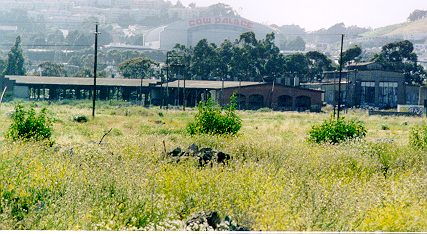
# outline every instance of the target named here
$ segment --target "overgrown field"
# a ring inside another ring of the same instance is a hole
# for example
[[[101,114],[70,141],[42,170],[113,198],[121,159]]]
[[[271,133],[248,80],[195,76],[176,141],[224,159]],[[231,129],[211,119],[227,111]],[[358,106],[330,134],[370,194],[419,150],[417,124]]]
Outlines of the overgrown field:
[[[38,106],[46,106],[55,118],[53,137],[55,143],[51,148],[41,143],[11,143],[2,138],[10,124],[9,116],[15,106],[11,104],[2,105],[0,112],[0,229],[113,230],[182,230],[184,221],[195,213],[203,211],[218,211],[222,217],[229,215],[235,222],[252,230],[331,231],[427,231],[427,151],[413,148],[408,143],[410,128],[427,122],[422,118],[398,117],[372,117],[361,111],[353,111],[344,116],[348,119],[357,119],[365,122],[368,130],[366,139],[337,145],[319,145],[307,142],[307,134],[313,124],[322,122],[329,114],[262,112],[238,112],[243,120],[242,130],[235,136],[188,135],[184,129],[196,114],[195,110],[184,112],[176,110],[145,109],[141,107],[111,106],[104,103],[98,110],[96,119],[83,123],[74,122],[72,116],[78,114],[91,115],[90,102],[71,105],[49,105],[42,103]],[[228,153],[232,158],[228,165],[215,164],[201,168],[197,161],[190,160],[172,164],[164,154],[178,147],[185,148],[194,143],[201,147],[208,147]],[[111,127],[111,131],[99,145],[102,137]]]

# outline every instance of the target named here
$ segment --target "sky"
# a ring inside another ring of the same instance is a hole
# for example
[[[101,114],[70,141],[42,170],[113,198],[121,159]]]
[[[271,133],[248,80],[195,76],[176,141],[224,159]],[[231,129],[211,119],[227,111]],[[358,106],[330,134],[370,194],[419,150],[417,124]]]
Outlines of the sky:
[[[346,26],[356,25],[362,27],[367,27],[376,28],[393,24],[405,22],[410,13],[416,9],[427,10],[427,0],[180,0],[186,6],[193,2],[198,6],[208,6],[220,2],[230,5],[243,17],[259,23],[283,25],[288,24],[294,24],[299,25],[309,31],[317,30],[323,28],[327,28],[337,23],[343,22]]]

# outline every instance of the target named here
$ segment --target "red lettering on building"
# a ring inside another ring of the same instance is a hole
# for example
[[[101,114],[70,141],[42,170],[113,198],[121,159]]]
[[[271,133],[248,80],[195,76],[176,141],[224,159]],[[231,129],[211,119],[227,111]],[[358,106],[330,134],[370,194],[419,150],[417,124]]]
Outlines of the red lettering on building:
[[[193,19],[188,21],[189,26],[192,27],[206,25],[218,24],[229,25],[233,25],[243,27],[243,28],[252,29],[254,25],[253,24],[252,22],[237,18],[225,18],[219,17],[213,18],[207,17],[205,18]]]

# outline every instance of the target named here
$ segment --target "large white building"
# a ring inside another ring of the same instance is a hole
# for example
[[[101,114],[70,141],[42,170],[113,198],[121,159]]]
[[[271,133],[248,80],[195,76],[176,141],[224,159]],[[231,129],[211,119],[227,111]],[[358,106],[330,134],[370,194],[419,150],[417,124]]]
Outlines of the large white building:
[[[201,18],[194,18],[177,22],[164,26],[153,29],[145,34],[145,46],[155,49],[169,50],[173,48],[177,43],[188,46],[194,46],[202,39],[206,39],[211,43],[220,44],[227,39],[231,41],[238,39],[241,34],[245,32],[253,31],[259,39],[264,38],[266,34],[274,32],[276,33],[276,37],[280,37],[280,33],[276,30],[268,26],[250,21],[244,18],[236,17],[205,17]]]

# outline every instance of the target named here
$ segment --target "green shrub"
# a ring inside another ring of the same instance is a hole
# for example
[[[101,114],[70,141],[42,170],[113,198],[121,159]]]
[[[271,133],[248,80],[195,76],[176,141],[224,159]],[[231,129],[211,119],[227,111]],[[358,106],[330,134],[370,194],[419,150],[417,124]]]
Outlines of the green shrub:
[[[309,141],[314,142],[319,144],[324,143],[328,143],[335,144],[343,142],[349,140],[358,138],[362,138],[366,136],[367,131],[363,123],[359,121],[353,120],[346,121],[343,117],[337,120],[332,118],[325,120],[322,124],[314,125],[309,133]]]
[[[381,130],[387,131],[385,130],[390,130],[390,127],[386,124],[382,124],[381,126]]]
[[[32,140],[39,141],[46,140],[51,141],[52,131],[52,119],[48,116],[46,107],[44,108],[37,114],[32,106],[28,111],[20,104],[15,106],[15,111],[12,115],[12,123],[7,132],[6,137],[14,141],[21,140]]]
[[[242,125],[241,118],[235,113],[236,107],[236,101],[234,96],[232,96],[230,105],[223,110],[216,102],[209,98],[206,102],[200,102],[198,106],[198,112],[195,117],[194,121],[190,123],[187,127],[187,132],[192,135],[197,134],[229,134],[233,135],[237,133],[240,129]]]
[[[422,125],[424,126],[420,126],[412,128],[410,133],[410,137],[409,141],[412,147],[419,148],[423,149],[427,148],[427,125]]]

